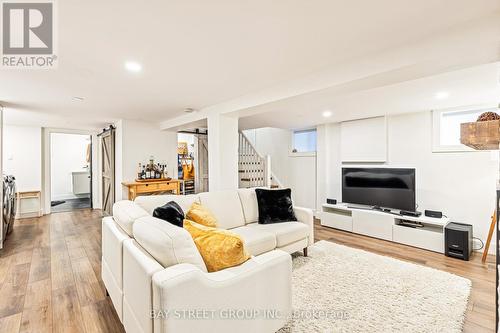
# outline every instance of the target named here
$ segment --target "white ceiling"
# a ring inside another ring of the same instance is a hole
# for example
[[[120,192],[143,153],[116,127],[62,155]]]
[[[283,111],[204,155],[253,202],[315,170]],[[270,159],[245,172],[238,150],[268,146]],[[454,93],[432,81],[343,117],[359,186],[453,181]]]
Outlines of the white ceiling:
[[[330,88],[266,104],[252,110],[255,114],[240,119],[239,124],[241,129],[268,127],[274,127],[296,129],[311,127],[326,122],[336,122],[385,115],[390,115],[466,106],[476,106],[486,104],[494,106],[500,104],[500,62],[465,69],[374,88],[354,90],[349,88],[357,86],[352,83],[348,86]],[[448,93],[449,97],[442,99],[436,98],[437,93]],[[326,119],[322,114],[326,110],[331,111],[332,115]],[[359,80],[358,86],[366,85],[366,80]]]
[[[13,123],[34,123],[55,127],[102,127],[107,123],[121,118],[160,122],[183,115],[183,108],[208,109],[239,97],[261,92],[328,69],[341,68],[352,59],[375,59],[375,55],[426,40],[499,13],[500,0],[385,0],[373,1],[361,0],[343,1],[339,0],[215,1],[158,0],[145,2],[136,0],[80,1],[58,1],[59,65],[56,70],[0,70],[0,101],[6,108],[6,121]],[[123,66],[129,59],[143,64],[143,72],[136,74],[126,72]],[[72,101],[73,96],[85,97],[83,102]],[[479,39],[490,36],[485,33]]]

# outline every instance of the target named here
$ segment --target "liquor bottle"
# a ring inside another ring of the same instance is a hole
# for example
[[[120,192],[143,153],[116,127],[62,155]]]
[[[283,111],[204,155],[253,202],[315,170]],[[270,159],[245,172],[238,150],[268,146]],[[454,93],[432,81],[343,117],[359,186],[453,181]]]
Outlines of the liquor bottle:
[[[150,179],[151,177],[151,172],[149,164],[146,168],[145,175],[145,179]]]
[[[164,168],[164,178],[168,178],[168,172],[167,163],[165,163]]]
[[[137,175],[137,179],[141,179],[141,174],[142,176],[141,170],[142,172],[141,163],[139,163],[138,166]]]
[[[147,178],[146,177],[145,165],[142,166],[141,177],[139,178],[143,179]]]

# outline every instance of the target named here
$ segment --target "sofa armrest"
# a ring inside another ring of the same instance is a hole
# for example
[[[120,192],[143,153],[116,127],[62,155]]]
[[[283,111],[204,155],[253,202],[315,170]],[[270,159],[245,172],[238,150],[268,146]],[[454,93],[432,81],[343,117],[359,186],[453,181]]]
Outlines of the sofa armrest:
[[[314,242],[314,215],[312,210],[308,208],[306,208],[294,206],[293,208],[295,214],[298,221],[304,223],[308,225],[310,232],[308,239],[308,245],[312,245]]]
[[[169,267],[153,275],[153,304],[154,332],[193,332],[197,331],[212,332],[274,332],[280,329],[286,322],[291,310],[291,256],[282,250],[275,250],[250,259],[239,266],[212,273],[205,273],[195,266],[190,264],[181,264]],[[278,314],[273,317],[264,317],[269,313]],[[239,312],[244,316],[234,316],[230,315]]]

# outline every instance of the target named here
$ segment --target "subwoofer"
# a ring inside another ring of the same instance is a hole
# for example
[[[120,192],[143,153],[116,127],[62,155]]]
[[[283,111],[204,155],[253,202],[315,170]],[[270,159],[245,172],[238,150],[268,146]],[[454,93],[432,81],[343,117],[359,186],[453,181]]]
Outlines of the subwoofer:
[[[453,222],[446,224],[445,231],[445,256],[452,257],[468,261],[472,252],[473,232],[472,225]]]

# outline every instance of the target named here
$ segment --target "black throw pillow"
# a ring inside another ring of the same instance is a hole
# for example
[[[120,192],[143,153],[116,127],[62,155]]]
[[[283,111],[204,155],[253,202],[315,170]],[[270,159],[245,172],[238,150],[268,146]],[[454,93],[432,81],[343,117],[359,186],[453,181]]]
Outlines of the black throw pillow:
[[[255,189],[257,198],[259,214],[259,224],[267,224],[294,221],[298,221],[294,213],[291,197],[291,189],[274,189],[270,190],[266,189]]]
[[[166,204],[160,207],[155,208],[153,212],[153,217],[159,218],[177,226],[183,228],[184,213],[181,207],[174,201],[171,201]]]

